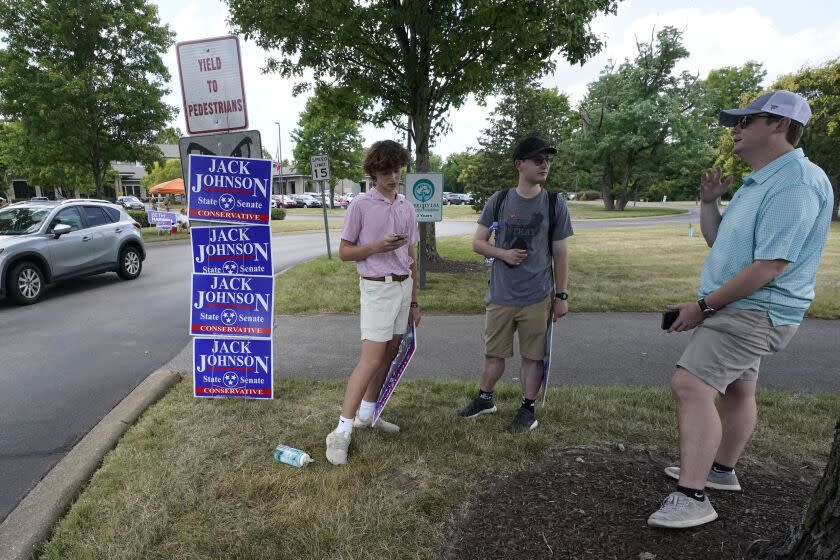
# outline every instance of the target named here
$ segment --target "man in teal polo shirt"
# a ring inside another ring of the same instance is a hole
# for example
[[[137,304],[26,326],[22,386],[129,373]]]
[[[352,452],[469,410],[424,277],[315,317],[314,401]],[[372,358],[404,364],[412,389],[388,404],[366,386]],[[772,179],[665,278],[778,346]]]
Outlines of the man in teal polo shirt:
[[[791,340],[813,299],[816,273],[830,226],[833,203],[832,187],[824,172],[806,158],[801,149],[795,149],[812,112],[804,97],[781,90],[764,94],[743,108],[721,111],[719,123],[732,128],[733,151],[753,168],[721,216],[718,199],[730,186],[732,177],[723,178],[720,170],[707,169],[701,178],[701,231],[711,249],[701,272],[699,301],[668,306],[680,313],[668,332],[696,329],[677,366],[671,385],[676,398],[680,441],[680,467],[666,467],[665,474],[678,480],[677,490],[668,496],[660,509],[648,517],[649,526],[683,528],[701,525],[718,518],[703,488],[736,491],[741,490],[734,468],[756,425],[755,393],[760,357],[780,351]]]

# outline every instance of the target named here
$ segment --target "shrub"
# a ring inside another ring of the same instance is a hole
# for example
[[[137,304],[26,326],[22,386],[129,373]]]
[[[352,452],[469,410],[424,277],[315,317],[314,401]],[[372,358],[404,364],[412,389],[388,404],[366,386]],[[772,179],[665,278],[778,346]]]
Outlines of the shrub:
[[[147,212],[143,211],[133,210],[128,210],[127,212],[129,216],[139,223],[143,227],[149,227],[148,216]]]
[[[271,220],[282,220],[286,217],[286,212],[285,208],[271,208]]]
[[[598,191],[592,190],[585,190],[579,191],[576,195],[575,200],[586,201],[598,200],[602,198],[602,194]]]

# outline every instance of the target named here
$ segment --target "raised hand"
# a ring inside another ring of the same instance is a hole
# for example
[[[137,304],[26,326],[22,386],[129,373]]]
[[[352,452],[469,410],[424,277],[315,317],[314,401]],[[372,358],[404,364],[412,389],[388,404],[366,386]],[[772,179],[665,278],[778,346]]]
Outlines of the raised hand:
[[[733,178],[732,176],[723,177],[723,171],[719,168],[713,169],[707,168],[701,176],[700,185],[700,197],[702,202],[711,203],[716,201],[724,193],[728,190],[731,185]]]

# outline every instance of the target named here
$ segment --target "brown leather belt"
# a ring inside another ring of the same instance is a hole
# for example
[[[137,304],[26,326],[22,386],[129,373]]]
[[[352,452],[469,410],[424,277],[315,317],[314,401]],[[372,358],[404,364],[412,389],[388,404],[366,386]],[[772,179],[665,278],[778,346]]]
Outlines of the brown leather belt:
[[[363,279],[371,281],[387,282],[389,278],[393,281],[401,282],[409,278],[411,275],[396,275],[392,274],[384,277],[362,277]]]

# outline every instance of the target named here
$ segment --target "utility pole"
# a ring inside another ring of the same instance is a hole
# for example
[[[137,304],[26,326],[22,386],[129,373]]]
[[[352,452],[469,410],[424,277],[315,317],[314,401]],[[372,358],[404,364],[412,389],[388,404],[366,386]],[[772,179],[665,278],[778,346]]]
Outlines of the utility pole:
[[[278,128],[278,158],[279,170],[278,172],[279,176],[278,180],[281,190],[281,194],[285,196],[287,194],[283,180],[283,168],[282,151],[281,128],[279,122],[274,121]]]

